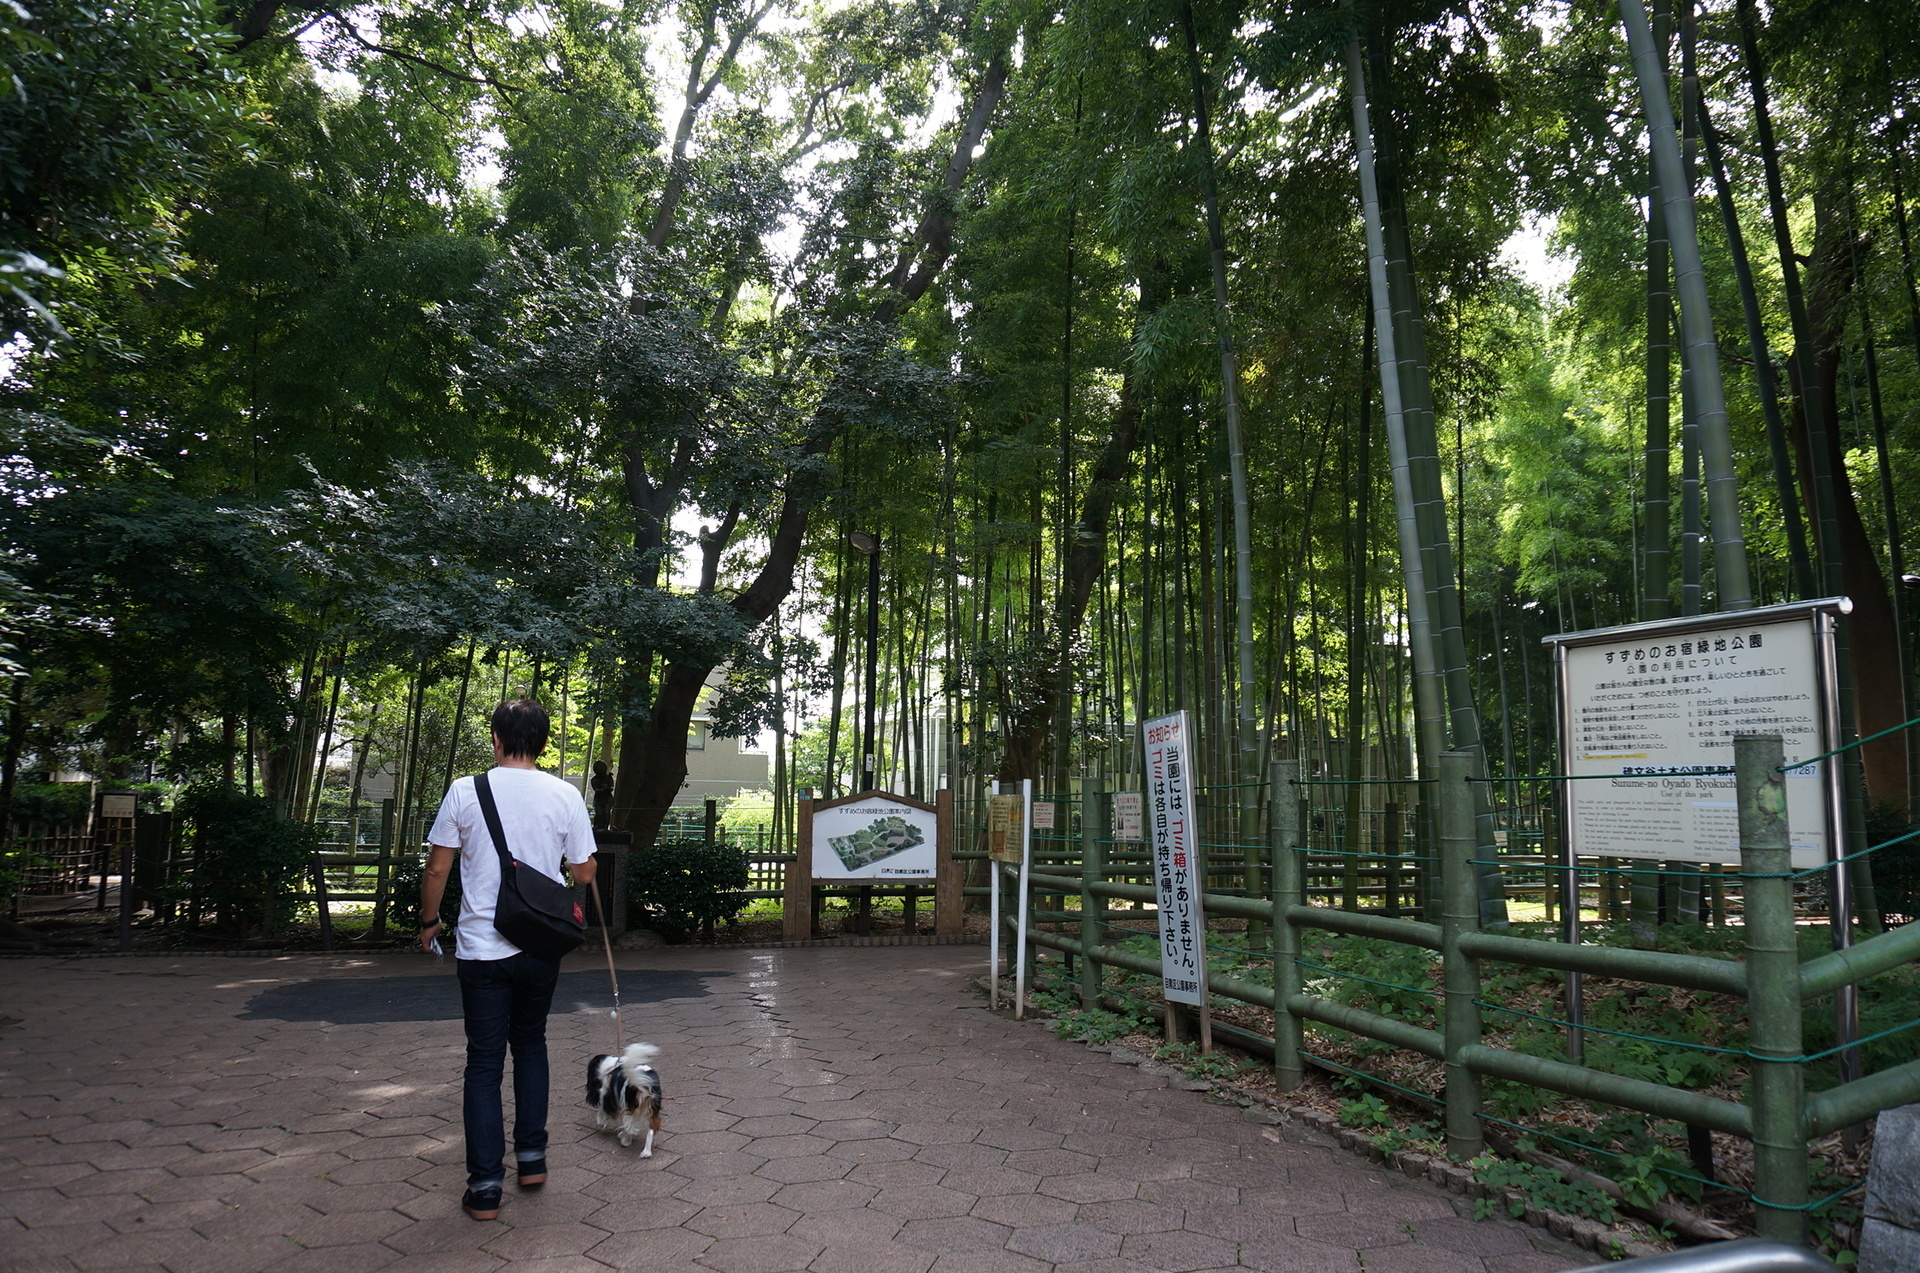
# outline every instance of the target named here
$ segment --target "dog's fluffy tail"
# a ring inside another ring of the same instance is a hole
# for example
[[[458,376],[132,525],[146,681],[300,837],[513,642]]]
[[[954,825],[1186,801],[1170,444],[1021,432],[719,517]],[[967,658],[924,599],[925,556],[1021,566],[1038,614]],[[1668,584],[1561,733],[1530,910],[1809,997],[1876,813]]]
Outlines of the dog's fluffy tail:
[[[643,1042],[637,1042],[626,1046],[621,1055],[622,1068],[633,1069],[649,1066],[651,1061],[661,1051],[657,1046]]]

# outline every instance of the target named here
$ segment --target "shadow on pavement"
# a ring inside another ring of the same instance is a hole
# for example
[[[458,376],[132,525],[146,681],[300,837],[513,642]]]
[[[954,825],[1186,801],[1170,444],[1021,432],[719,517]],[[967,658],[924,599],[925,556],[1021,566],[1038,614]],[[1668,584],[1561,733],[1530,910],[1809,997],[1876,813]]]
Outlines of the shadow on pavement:
[[[462,1015],[457,981],[449,974],[374,978],[318,979],[271,987],[252,997],[239,1019],[268,1019],[289,1022],[320,1022],[341,1025],[460,1019]],[[621,978],[622,1006],[709,996],[707,980],[734,976],[732,971],[673,970],[624,973]],[[553,1003],[553,1012],[606,1011],[612,1004],[606,973],[580,971],[561,974]]]

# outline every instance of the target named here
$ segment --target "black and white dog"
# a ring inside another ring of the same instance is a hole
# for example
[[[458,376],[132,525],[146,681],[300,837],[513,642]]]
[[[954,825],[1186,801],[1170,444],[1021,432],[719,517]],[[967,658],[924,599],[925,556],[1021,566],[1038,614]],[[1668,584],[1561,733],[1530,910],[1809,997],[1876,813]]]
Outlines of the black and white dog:
[[[660,1129],[662,1096],[659,1076],[649,1062],[660,1050],[644,1042],[628,1045],[619,1056],[597,1055],[589,1063],[586,1086],[586,1103],[596,1109],[596,1126],[602,1130],[615,1129],[621,1146],[628,1146],[644,1127],[645,1136],[640,1158],[651,1157],[655,1133]]]

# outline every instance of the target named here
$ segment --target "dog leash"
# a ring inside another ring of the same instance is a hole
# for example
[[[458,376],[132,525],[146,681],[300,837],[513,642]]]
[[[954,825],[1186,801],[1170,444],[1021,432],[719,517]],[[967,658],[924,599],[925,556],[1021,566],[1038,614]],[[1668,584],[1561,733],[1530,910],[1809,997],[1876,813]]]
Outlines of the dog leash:
[[[614,1052],[618,1056],[624,1049],[618,982],[612,956],[610,932],[600,898],[599,884],[597,880],[587,886],[603,933],[603,944],[612,991],[613,1003],[612,1013],[616,1039]]]

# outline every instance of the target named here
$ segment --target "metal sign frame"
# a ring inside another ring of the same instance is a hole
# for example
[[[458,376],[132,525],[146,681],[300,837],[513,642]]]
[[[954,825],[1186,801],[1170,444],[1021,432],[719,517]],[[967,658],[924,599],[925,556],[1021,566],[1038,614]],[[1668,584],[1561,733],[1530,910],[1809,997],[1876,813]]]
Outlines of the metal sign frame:
[[[1812,628],[1823,752],[1839,745],[1839,705],[1835,643],[1837,620],[1853,610],[1850,597],[1827,598],[1551,635],[1541,640],[1554,651],[1557,720],[1563,771],[1572,769],[1573,709],[1568,690],[1568,651],[1575,647],[1670,636],[1747,623],[1766,625],[1806,617]],[[1822,796],[1831,909],[1830,921],[1837,949],[1849,944],[1854,903],[1853,889],[1840,860],[1846,855],[1843,767],[1830,759],[1824,761]],[[1561,831],[1559,854],[1563,881],[1562,936],[1568,944],[1579,944],[1581,932],[1579,880],[1569,783],[1562,782],[1558,793]],[[1580,973],[1566,974],[1569,1056],[1578,1063],[1582,1057],[1584,1016]],[[1836,996],[1837,1033],[1844,1042],[1857,1037],[1857,1009],[1847,995]],[[1850,1050],[1840,1058],[1845,1069],[1854,1055]]]
[[[1812,682],[1817,701],[1811,706],[1820,737],[1817,751],[1824,752],[1838,745],[1838,697],[1834,650],[1834,618],[1851,610],[1850,599],[1829,598],[1739,611],[1699,615],[1548,636],[1541,640],[1554,651],[1558,730],[1562,771],[1572,775],[1576,770],[1577,707],[1570,686],[1570,651],[1587,647],[1621,645],[1684,637],[1695,632],[1750,625],[1765,627],[1805,620],[1809,624],[1814,661]],[[1825,841],[1824,857],[1829,863],[1843,854],[1844,805],[1840,766],[1825,760],[1819,778],[1820,822]],[[1562,834],[1571,866],[1571,847],[1581,843],[1580,820],[1570,788],[1562,787]],[[1677,847],[1673,855],[1651,855],[1655,858],[1693,860]],[[1646,857],[1650,855],[1623,851],[1616,856]],[[1610,854],[1589,852],[1587,856],[1606,856]],[[1730,844],[1728,861],[1734,860]]]

